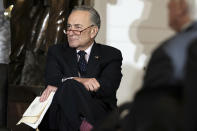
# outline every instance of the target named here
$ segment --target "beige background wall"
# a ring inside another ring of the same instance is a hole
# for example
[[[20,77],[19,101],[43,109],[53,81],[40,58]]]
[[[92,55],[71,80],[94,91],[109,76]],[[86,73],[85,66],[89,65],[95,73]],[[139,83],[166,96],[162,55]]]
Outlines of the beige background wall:
[[[168,27],[167,24],[167,0],[95,0],[95,7],[101,15],[102,22],[101,29],[99,33],[97,38],[97,42],[105,43],[105,44],[113,46],[121,50],[123,57],[123,63],[122,68],[123,78],[119,89],[117,94],[118,100],[119,105],[125,102],[132,100],[135,93],[141,86],[144,73],[144,68],[150,57],[152,50],[159,45],[159,43],[174,34]]]

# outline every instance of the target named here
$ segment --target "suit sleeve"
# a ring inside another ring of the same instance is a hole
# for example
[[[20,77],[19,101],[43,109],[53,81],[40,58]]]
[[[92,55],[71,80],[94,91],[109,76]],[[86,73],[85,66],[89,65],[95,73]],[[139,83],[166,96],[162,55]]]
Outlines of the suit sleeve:
[[[108,99],[116,97],[116,92],[120,84],[120,83],[122,76],[121,70],[122,60],[122,56],[120,51],[118,49],[116,52],[111,54],[111,56],[109,60],[102,71],[100,76],[96,79],[99,81],[101,87],[100,88],[97,92],[96,94],[98,98],[99,97],[104,99],[106,98]]]
[[[61,80],[63,77],[60,66],[58,63],[58,59],[56,54],[55,56],[55,51],[54,49],[56,48],[49,48],[47,56],[46,68],[45,73],[45,82],[46,86],[49,85],[50,85],[54,86],[59,87],[61,83]]]

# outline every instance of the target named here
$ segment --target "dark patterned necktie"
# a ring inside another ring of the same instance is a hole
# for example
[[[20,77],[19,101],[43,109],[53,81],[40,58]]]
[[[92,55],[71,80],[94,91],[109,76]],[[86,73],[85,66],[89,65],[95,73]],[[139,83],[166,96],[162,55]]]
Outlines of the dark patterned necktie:
[[[79,51],[78,54],[80,57],[78,63],[79,72],[81,76],[84,76],[86,74],[87,68],[87,61],[85,59],[86,52],[84,51]]]

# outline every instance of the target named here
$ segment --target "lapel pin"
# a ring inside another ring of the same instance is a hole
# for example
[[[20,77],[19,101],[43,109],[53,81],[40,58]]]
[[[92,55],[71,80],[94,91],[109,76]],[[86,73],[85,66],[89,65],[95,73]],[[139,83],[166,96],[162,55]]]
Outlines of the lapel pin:
[[[95,56],[95,59],[99,59],[99,56]]]

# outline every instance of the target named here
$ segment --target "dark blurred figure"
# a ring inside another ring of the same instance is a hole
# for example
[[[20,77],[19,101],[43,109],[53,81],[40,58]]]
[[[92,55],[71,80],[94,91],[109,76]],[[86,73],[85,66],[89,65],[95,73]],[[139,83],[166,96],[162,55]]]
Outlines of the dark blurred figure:
[[[10,25],[9,20],[8,18],[4,16],[4,12],[3,1],[0,1],[0,130],[4,130],[6,131],[7,123],[7,110],[8,92],[8,65],[9,61],[10,45]]]
[[[184,81],[185,74],[184,67],[185,69],[185,64],[187,60],[187,50],[191,43],[197,36],[197,23],[195,19],[194,21],[194,7],[193,7],[195,4],[195,0],[170,0],[169,4],[168,5],[169,15],[168,13],[169,19],[169,27],[177,33],[169,39],[163,42],[153,53],[148,65],[145,76],[144,81],[143,88],[153,88],[163,86],[173,86],[178,85],[182,86]]]
[[[197,40],[193,40],[197,38],[197,23],[194,16],[195,14],[195,0],[170,0],[168,4],[169,15],[169,25],[176,33],[176,34],[164,42],[154,51],[150,60],[144,77],[144,81],[142,89],[137,93],[133,102],[124,105],[120,107],[120,116],[112,114],[107,121],[96,130],[97,131],[140,131],[197,131],[197,107],[195,103],[197,97],[196,93],[197,89],[197,82],[196,78],[197,72]]]
[[[191,89],[195,84],[195,76],[188,73],[194,65],[193,63],[188,64],[188,60],[192,59],[187,54],[192,52],[188,51],[188,49],[191,45],[192,41],[197,38],[197,23],[194,19],[195,0],[170,0],[168,4],[169,15],[169,26],[177,33],[167,40],[162,43],[153,53],[148,65],[144,79],[143,87],[136,95],[129,114],[125,119],[124,130],[141,131],[195,131],[197,122],[195,116],[189,115],[191,106],[187,107],[190,103],[194,101],[185,91],[189,91],[188,90],[194,94],[196,89]]]

